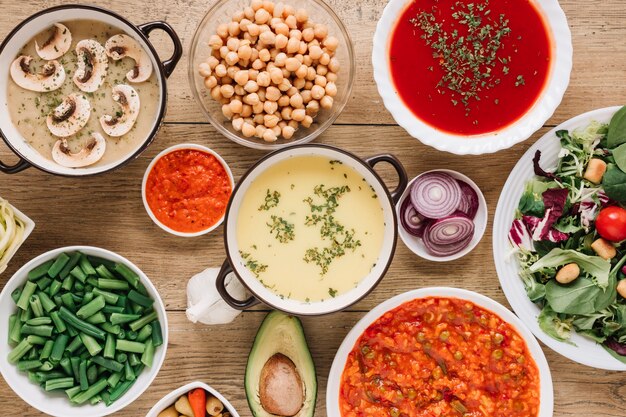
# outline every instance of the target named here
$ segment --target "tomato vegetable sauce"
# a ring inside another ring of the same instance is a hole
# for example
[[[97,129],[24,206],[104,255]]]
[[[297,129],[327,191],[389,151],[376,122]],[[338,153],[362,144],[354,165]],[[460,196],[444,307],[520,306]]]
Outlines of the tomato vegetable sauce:
[[[533,417],[538,415],[540,395],[538,369],[524,341],[512,327],[495,314],[468,301],[452,298],[429,297],[410,301],[383,315],[366,329],[349,355],[342,375],[340,393],[340,408],[342,417],[373,416],[414,417],[455,416],[487,417]]]
[[[398,93],[404,102],[417,117],[439,130],[462,135],[477,135],[496,131],[515,122],[533,106],[546,84],[551,62],[551,39],[542,17],[532,0],[479,0],[475,1],[443,0],[414,0],[402,13],[392,35],[389,48],[391,75]]]
[[[145,192],[148,205],[157,219],[166,226],[176,231],[188,233],[198,232],[211,227],[221,219],[225,212],[232,190],[230,179],[225,167],[215,156],[199,150],[189,149],[182,149],[164,155],[157,161],[148,175]]]

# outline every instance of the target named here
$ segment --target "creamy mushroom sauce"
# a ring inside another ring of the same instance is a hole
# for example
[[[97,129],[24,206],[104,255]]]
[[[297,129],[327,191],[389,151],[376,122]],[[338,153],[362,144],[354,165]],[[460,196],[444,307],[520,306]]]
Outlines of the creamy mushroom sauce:
[[[75,51],[76,44],[83,39],[94,39],[104,45],[110,36],[124,32],[119,29],[101,22],[85,20],[62,22],[72,33],[72,46],[66,54],[57,59],[63,66],[67,75],[64,84],[56,91],[41,93],[26,90],[20,87],[9,77],[7,101],[11,119],[19,132],[30,145],[48,159],[52,160],[52,148],[58,138],[51,133],[46,125],[46,117],[60,104],[64,97],[72,93],[84,94],[91,103],[91,116],[86,126],[75,135],[68,137],[68,143],[72,152],[77,152],[87,144],[91,133],[99,132],[106,138],[107,146],[104,156],[92,166],[106,165],[125,157],[144,141],[150,133],[155,121],[160,100],[160,90],[155,73],[157,69],[153,67],[153,73],[147,81],[140,83],[131,83],[125,78],[125,74],[134,67],[134,61],[128,57],[117,62],[109,58],[107,76],[101,87],[95,93],[84,93],[77,87],[72,79],[77,63],[77,57]],[[141,102],[141,109],[135,125],[128,134],[118,138],[108,136],[102,129],[99,120],[100,116],[107,114],[114,116],[122,108],[112,99],[112,87],[118,84],[128,84],[138,92]],[[37,54],[35,48],[35,39],[42,45],[49,36],[49,31],[45,30],[29,41],[22,49],[18,55],[29,55],[34,58],[31,67],[37,73],[45,63]]]

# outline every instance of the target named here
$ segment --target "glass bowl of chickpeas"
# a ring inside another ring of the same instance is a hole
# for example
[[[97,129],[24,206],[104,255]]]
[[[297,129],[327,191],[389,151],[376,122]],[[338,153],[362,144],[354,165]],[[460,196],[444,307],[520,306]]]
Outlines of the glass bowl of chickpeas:
[[[336,120],[350,97],[354,79],[355,67],[353,47],[346,28],[329,6],[321,0],[287,0],[283,2],[256,0],[221,0],[210,9],[201,22],[192,41],[189,62],[189,81],[194,95],[211,124],[220,132],[234,142],[256,149],[275,150],[288,146],[310,142],[322,133]]]

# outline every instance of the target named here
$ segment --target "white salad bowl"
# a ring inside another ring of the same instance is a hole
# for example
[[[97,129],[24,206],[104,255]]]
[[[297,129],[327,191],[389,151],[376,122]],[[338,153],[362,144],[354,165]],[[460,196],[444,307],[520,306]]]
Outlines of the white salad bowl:
[[[145,210],[153,222],[162,229],[167,232],[176,236],[185,237],[194,237],[203,235],[212,231],[221,225],[224,220],[225,214],[212,226],[206,229],[196,232],[189,233],[176,231],[162,223],[154,214],[147,201],[146,192],[146,188],[148,177],[157,162],[164,156],[175,151],[188,149],[201,151],[214,156],[220,163],[227,173],[231,187],[234,188],[234,178],[230,169],[227,163],[218,153],[207,147],[201,145],[186,143],[171,146],[159,153],[151,162],[146,169],[142,182],[142,199]]]
[[[99,248],[87,246],[71,246],[52,250],[38,256],[27,263],[16,272],[7,283],[0,294],[0,320],[8,320],[9,316],[14,313],[17,308],[11,296],[12,292],[26,282],[28,272],[42,263],[55,258],[61,253],[79,251],[85,254],[99,257],[124,264],[139,276],[141,282],[145,287],[149,295],[154,301],[154,307],[161,325],[163,337],[163,345],[156,348],[152,367],[146,367],[132,386],[121,398],[108,407],[102,402],[96,405],[85,404],[80,406],[72,405],[64,392],[47,392],[37,385],[29,380],[27,373],[18,371],[17,366],[8,362],[7,357],[11,349],[8,343],[8,335],[9,329],[6,321],[0,327],[0,373],[11,389],[28,404],[39,411],[55,417],[101,417],[109,415],[121,410],[133,402],[150,386],[160,370],[166,355],[168,340],[168,323],[165,307],[156,289],[147,276],[135,265],[125,258],[113,252]]]
[[[341,391],[341,379],[348,356],[363,333],[370,325],[387,312],[407,302],[417,299],[431,297],[455,298],[469,301],[497,315],[516,330],[525,342],[530,354],[538,367],[540,382],[540,407],[538,417],[552,417],[554,401],[553,387],[550,369],[540,345],[525,325],[509,310],[499,303],[479,293],[459,288],[437,287],[431,287],[409,291],[390,298],[374,308],[368,313],[352,328],[343,341],[336,354],[329,373],[326,397],[326,405],[328,417],[341,417],[339,402]]]
[[[146,415],[146,417],[156,417],[163,411],[174,404],[178,398],[192,390],[199,388],[203,389],[216,398],[224,405],[224,410],[229,412],[232,417],[239,417],[239,415],[229,401],[216,390],[203,382],[196,381],[185,385],[171,392],[165,396],[156,404],[153,407]]]
[[[483,237],[487,225],[488,217],[488,211],[486,201],[482,192],[475,182],[465,175],[456,171],[445,169],[437,169],[422,173],[410,181],[405,191],[396,206],[396,210],[398,217],[402,216],[401,209],[403,203],[409,196],[412,185],[417,179],[423,175],[434,172],[443,172],[449,174],[455,179],[463,181],[473,188],[478,197],[479,203],[475,218],[473,220],[475,227],[472,239],[467,247],[457,253],[447,256],[437,256],[430,253],[426,248],[422,239],[407,232],[401,223],[399,227],[399,235],[406,246],[415,254],[420,257],[431,261],[442,262],[450,261],[458,259],[464,256],[473,250]]]
[[[406,130],[409,134],[423,143],[436,149],[462,155],[491,153],[508,148],[528,138],[550,118],[560,103],[568,85],[572,66],[572,51],[571,35],[566,17],[557,0],[534,0],[545,21],[552,40],[553,58],[546,83],[539,97],[531,108],[515,122],[495,132],[471,136],[457,135],[439,130],[418,118],[405,104],[396,90],[390,71],[390,58],[388,52],[392,34],[400,16],[412,1],[408,0],[390,0],[378,22],[374,38],[372,60],[375,81],[385,106],[398,124]]]
[[[555,134],[558,130],[571,130],[585,127],[592,121],[608,123],[614,114],[621,107],[617,106],[595,110],[582,114],[563,123],[548,132],[533,145],[520,159],[511,172],[504,186],[496,208],[493,230],[493,250],[494,260],[501,287],[513,309],[520,318],[541,341],[555,351],[571,360],[591,367],[610,370],[626,370],[626,364],[614,358],[593,340],[572,332],[571,343],[559,341],[546,334],[539,326],[537,319],[541,309],[528,298],[522,280],[519,276],[520,267],[508,238],[509,231],[513,222],[519,201],[524,191],[526,182],[534,177],[533,158],[536,151],[541,150],[541,165],[545,170],[556,166],[561,145]]]
[[[31,234],[35,227],[35,222],[27,216],[22,212],[9,203],[8,203],[14,212],[16,218],[20,219],[24,224],[24,230],[23,235],[21,240],[6,257],[6,264],[8,265],[12,258],[19,249]],[[0,264],[0,275],[3,271]]]

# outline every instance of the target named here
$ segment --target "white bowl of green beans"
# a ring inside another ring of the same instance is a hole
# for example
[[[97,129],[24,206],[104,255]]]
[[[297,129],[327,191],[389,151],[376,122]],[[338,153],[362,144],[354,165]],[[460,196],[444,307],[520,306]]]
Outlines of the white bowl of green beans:
[[[74,246],[52,250],[35,258],[18,270],[8,282],[0,294],[0,327],[0,371],[9,386],[28,404],[46,414],[61,417],[99,417],[115,413],[130,404],[148,388],[156,376],[165,358],[168,340],[168,329],[165,307],[153,284],[141,270],[122,256],[101,248],[82,246]]]

